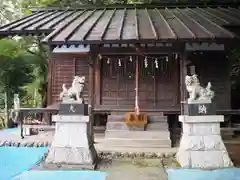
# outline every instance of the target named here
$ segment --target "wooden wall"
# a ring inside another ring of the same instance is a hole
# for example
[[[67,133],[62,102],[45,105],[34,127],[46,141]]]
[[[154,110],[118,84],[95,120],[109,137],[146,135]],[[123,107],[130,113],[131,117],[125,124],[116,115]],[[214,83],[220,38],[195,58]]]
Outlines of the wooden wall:
[[[49,63],[49,80],[48,95],[49,93],[48,103],[49,105],[54,103],[58,101],[59,97],[59,95],[62,91],[62,84],[65,83],[67,87],[67,88],[71,87],[72,80],[75,75],[81,76],[85,76],[86,78],[86,82],[84,92],[84,97],[87,102],[88,92],[89,71],[88,64],[88,56],[83,54],[84,55],[76,54],[53,54],[50,56]]]
[[[153,58],[147,60],[147,66],[145,67],[144,56],[132,56],[132,63],[130,60],[129,56],[125,56],[119,58],[116,56],[115,58],[111,58],[111,60],[105,59],[101,60],[101,98],[100,104],[103,106],[115,107],[117,109],[125,108],[130,107],[134,108],[135,98],[135,77],[136,57],[139,61],[139,102],[140,108],[149,109],[163,109],[174,108],[179,106],[178,96],[179,94],[178,77],[179,69],[178,65],[178,61],[171,57],[166,60],[165,56],[160,57],[156,56],[158,62]]]
[[[158,67],[157,69],[154,60],[148,60],[148,67],[146,68],[144,64],[144,58],[139,55],[140,69],[139,96],[140,108],[147,109],[169,109],[180,110],[179,61],[169,57],[168,62],[164,59],[158,63]],[[106,59],[100,60],[100,81],[94,83],[100,83],[100,93],[96,92],[94,98],[96,100],[96,95],[100,94],[100,107],[111,108],[134,108],[135,90],[135,57],[133,57],[133,62],[129,62],[129,57],[121,61],[121,66],[119,66],[118,58],[112,58],[110,64]],[[230,92],[231,84],[229,76],[228,62],[226,59],[224,54],[219,52],[215,53],[193,54],[187,58],[196,66],[196,72],[199,76],[200,82],[205,85],[208,81],[212,82],[213,89],[216,93],[217,108],[221,110],[230,109]],[[62,90],[62,84],[66,83],[67,87],[70,87],[74,75],[82,75],[86,76],[86,84],[84,92],[85,99],[87,100],[88,96],[89,67],[88,62],[89,57],[87,55],[52,54],[49,60],[49,72],[48,105],[56,103]]]

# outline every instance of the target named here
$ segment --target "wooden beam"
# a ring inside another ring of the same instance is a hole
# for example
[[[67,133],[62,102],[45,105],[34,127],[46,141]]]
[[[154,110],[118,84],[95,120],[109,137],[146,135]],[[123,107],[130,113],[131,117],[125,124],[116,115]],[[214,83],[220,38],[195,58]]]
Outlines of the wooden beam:
[[[182,44],[177,44],[170,47],[163,46],[159,47],[151,47],[147,48],[143,47],[140,47],[142,53],[147,54],[165,54],[168,52],[174,53],[175,52],[180,52],[184,50],[184,45]],[[115,55],[119,54],[126,55],[139,55],[139,51],[134,47],[110,47],[112,48],[106,47],[100,47],[99,50],[100,53],[104,55]]]

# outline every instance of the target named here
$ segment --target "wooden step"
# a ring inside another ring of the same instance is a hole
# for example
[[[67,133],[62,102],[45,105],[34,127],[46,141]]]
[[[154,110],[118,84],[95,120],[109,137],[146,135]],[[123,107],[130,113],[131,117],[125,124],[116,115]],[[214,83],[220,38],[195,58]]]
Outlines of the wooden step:
[[[113,130],[108,130],[106,131],[105,132],[105,137],[108,138],[129,138],[138,139],[138,140],[143,138],[146,139],[163,139],[161,140],[169,139],[170,135],[170,132],[166,130],[167,131],[158,131],[160,132],[154,131],[131,131]]]
[[[105,138],[104,141],[104,146],[113,147],[124,147],[141,148],[147,148],[145,147],[152,148],[170,148],[171,146],[171,140],[169,139],[164,139],[166,140],[160,139],[139,139],[127,138],[129,139],[123,138]]]

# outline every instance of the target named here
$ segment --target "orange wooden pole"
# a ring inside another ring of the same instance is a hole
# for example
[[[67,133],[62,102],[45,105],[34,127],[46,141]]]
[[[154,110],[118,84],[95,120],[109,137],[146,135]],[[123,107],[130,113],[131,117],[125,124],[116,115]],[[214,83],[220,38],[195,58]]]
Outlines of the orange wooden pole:
[[[135,111],[136,115],[139,115],[140,113],[139,105],[139,101],[138,97],[139,99],[138,95],[139,81],[139,61],[137,56],[136,63],[136,72],[135,81],[136,83],[135,87],[136,85],[135,90],[136,91],[135,98]]]

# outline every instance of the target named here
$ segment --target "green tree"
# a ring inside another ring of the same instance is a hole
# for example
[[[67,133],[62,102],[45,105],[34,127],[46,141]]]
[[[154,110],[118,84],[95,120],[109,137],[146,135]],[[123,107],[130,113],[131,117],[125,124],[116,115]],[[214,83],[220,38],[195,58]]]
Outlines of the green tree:
[[[1,94],[5,94],[6,117],[6,121],[5,126],[8,127],[8,122],[9,124],[8,117],[8,111],[13,102],[13,95],[14,93],[18,93],[22,96],[26,95],[25,94],[25,91],[23,91],[22,87],[26,84],[31,82],[33,78],[32,73],[31,66],[28,65],[24,60],[25,60],[25,56],[12,57],[6,56],[0,56],[0,82],[1,90],[2,90]]]

